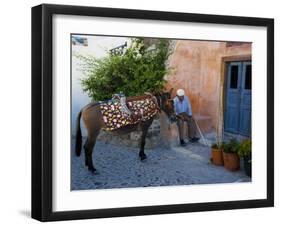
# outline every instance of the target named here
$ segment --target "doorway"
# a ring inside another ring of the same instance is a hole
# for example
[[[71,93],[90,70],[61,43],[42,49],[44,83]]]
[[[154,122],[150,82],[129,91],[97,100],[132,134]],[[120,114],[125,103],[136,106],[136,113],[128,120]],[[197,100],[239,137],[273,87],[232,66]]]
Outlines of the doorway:
[[[240,61],[238,62],[231,62],[227,64],[226,83],[226,92],[225,105],[224,130],[227,132],[241,135],[246,136],[251,136],[251,107],[252,99],[251,95],[252,85],[252,66],[251,61]]]

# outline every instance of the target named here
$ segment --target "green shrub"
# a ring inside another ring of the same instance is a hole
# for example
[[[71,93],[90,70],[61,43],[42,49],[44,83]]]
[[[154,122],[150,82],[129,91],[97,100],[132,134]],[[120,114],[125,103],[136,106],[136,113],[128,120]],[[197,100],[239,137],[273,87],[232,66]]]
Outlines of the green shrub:
[[[122,92],[127,96],[133,96],[142,94],[146,92],[156,92],[160,91],[164,88],[165,82],[164,77],[168,71],[165,64],[169,54],[169,42],[164,39],[155,39],[155,48],[152,50],[148,50],[149,46],[145,46],[144,39],[139,38],[132,40],[132,45],[124,51],[124,54],[116,55],[108,53],[106,57],[99,59],[89,56],[75,55],[83,62],[82,69],[86,78],[81,80],[83,89],[93,101],[109,99],[113,94]]]
[[[239,145],[238,150],[238,155],[241,157],[250,157],[251,155],[251,140],[246,140],[242,141]]]
[[[224,152],[229,153],[237,153],[238,151],[239,143],[236,141],[238,140],[232,139],[227,143],[225,143],[223,150]]]
[[[211,148],[214,149],[218,149],[218,144],[215,143],[211,145]]]
[[[223,150],[225,145],[225,142],[223,142],[219,144],[216,143],[212,144],[211,148],[214,149],[219,150]]]

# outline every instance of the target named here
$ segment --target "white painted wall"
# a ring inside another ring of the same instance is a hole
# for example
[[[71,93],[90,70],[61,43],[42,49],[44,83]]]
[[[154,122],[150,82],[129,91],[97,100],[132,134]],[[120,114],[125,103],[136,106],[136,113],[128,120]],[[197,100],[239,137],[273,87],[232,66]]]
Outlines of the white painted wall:
[[[31,6],[43,3],[64,4],[107,7],[132,8],[151,10],[174,11],[197,13],[223,14],[242,16],[265,17],[275,18],[275,66],[275,114],[276,118],[275,123],[275,184],[276,196],[275,208],[266,208],[242,210],[219,211],[162,215],[114,218],[58,222],[50,223],[54,225],[65,226],[72,225],[87,226],[114,226],[118,225],[129,226],[159,225],[163,226],[178,225],[206,225],[211,226],[264,225],[276,225],[280,222],[281,202],[281,164],[277,164],[281,158],[281,107],[280,103],[281,91],[278,87],[281,83],[281,67],[280,63],[281,59],[281,18],[279,1],[271,0],[254,2],[254,1],[237,0],[230,3],[219,0],[206,1],[202,0],[190,1],[175,0],[171,1],[158,1],[144,0],[140,1],[124,0],[78,0],[51,0],[45,1],[31,0],[27,1],[16,0],[12,1],[3,1],[1,5],[0,23],[1,27],[1,33],[0,40],[1,44],[0,60],[1,64],[0,71],[0,100],[1,104],[0,119],[1,131],[0,129],[1,145],[0,172],[1,183],[0,201],[1,225],[9,226],[16,225],[43,225],[30,218],[31,188],[31,92],[31,40]]]
[[[87,56],[91,55],[97,58],[101,58],[106,56],[109,50],[115,47],[122,45],[127,41],[129,46],[130,41],[128,38],[120,37],[95,36],[88,35],[86,36],[79,35],[79,37],[88,38],[88,46],[76,45],[72,45],[72,135],[76,134],[75,133],[75,122],[78,114],[81,109],[91,101],[87,94],[88,93],[83,92],[83,89],[81,85],[81,79],[87,77],[81,70],[81,61],[74,55],[80,55]],[[81,123],[82,127],[82,133],[85,134],[85,129]]]

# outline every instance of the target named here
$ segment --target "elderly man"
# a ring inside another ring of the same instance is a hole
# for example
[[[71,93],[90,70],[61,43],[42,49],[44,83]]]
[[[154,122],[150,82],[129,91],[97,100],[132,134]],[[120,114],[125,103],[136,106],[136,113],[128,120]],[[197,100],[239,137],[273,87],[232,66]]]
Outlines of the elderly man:
[[[182,88],[177,90],[177,95],[174,99],[174,109],[177,116],[177,122],[179,130],[180,145],[185,147],[187,143],[184,140],[184,136],[183,138],[184,132],[184,122],[187,122],[188,133],[189,141],[191,142],[195,142],[199,140],[199,139],[196,135],[196,126],[194,120],[192,116],[192,110],[190,102],[188,97],[186,95],[185,97],[185,92]]]

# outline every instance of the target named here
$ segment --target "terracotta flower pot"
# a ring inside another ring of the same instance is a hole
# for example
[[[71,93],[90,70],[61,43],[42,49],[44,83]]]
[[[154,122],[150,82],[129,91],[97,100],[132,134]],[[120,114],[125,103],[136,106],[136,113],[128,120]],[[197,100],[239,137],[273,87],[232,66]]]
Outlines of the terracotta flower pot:
[[[228,170],[232,171],[236,171],[240,169],[240,159],[237,153],[231,153],[223,152],[223,155],[224,167]]]
[[[224,164],[223,161],[223,154],[221,150],[212,148],[211,153],[211,161],[214,165],[218,165],[222,166]]]

